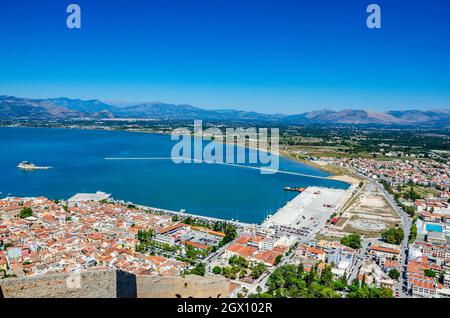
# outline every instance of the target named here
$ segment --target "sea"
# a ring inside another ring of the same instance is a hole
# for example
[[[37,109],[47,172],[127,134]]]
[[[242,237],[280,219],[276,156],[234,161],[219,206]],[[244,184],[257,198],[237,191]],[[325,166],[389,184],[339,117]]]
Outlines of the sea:
[[[326,179],[320,179],[284,173],[263,174],[257,169],[209,163],[176,164],[171,160],[167,160],[176,141],[172,141],[170,135],[117,131],[45,128],[0,127],[0,197],[13,196],[27,197],[34,196],[43,196],[53,199],[67,199],[78,193],[90,193],[101,191],[112,194],[115,199],[153,207],[177,211],[183,210],[187,213],[250,223],[261,223],[268,215],[273,214],[299,193],[284,191],[284,187],[299,187],[318,186],[342,189],[346,189],[349,185],[343,182]],[[325,177],[330,174],[304,164],[280,157],[279,162],[279,171],[290,172]],[[50,170],[22,171],[16,167],[21,161],[28,161],[40,166],[52,166]],[[157,158],[153,160],[108,160],[108,158]],[[254,167],[255,164],[243,164]]]

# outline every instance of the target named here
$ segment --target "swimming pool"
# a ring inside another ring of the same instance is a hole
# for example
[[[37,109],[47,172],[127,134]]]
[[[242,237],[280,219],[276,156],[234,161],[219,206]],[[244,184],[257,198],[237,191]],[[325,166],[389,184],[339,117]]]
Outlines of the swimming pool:
[[[435,232],[442,232],[442,226],[435,224],[427,224],[426,226],[426,230],[428,231]]]

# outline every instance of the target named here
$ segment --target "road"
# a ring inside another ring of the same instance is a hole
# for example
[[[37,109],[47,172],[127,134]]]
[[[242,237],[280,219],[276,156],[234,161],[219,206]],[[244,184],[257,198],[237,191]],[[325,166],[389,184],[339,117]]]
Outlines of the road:
[[[358,273],[362,265],[362,262],[365,257],[368,248],[372,241],[377,240],[375,239],[367,239],[363,241],[361,249],[356,253],[353,259],[353,263],[351,267],[351,271],[347,281],[350,285],[352,283],[355,278],[357,278]]]
[[[364,178],[368,181],[368,182],[376,187],[380,193],[382,193],[388,202],[392,207],[398,213],[401,218],[401,224],[404,234],[404,238],[400,246],[401,255],[400,256],[401,275],[398,282],[395,284],[395,288],[400,298],[408,297],[408,294],[406,292],[406,275],[408,248],[408,242],[412,224],[412,219],[397,203],[392,195],[386,190],[382,184],[359,173],[357,174]]]
[[[399,294],[401,298],[407,297],[409,296],[405,293],[406,285],[406,272],[407,264],[408,246],[409,242],[408,242],[412,224],[412,219],[402,208],[397,205],[393,196],[386,191],[383,186],[377,183],[382,190],[385,195],[390,201],[391,205],[395,206],[397,211],[400,213],[402,221],[401,222],[403,231],[405,235],[401,244],[400,249],[401,249],[400,262],[401,270],[400,268],[401,275],[398,282],[395,287]]]

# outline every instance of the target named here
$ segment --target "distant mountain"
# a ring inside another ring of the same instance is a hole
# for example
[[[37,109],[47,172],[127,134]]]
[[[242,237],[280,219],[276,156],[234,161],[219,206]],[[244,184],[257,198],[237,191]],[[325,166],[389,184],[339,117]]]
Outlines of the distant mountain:
[[[101,102],[97,101],[91,101],[71,100],[66,98],[50,99],[37,99],[19,98],[11,96],[0,96],[0,119],[18,120],[22,119],[31,120],[59,120],[82,119],[90,119],[113,117],[114,115],[107,109],[113,109],[101,107]]]
[[[434,110],[428,111],[410,110],[405,111],[391,111],[387,113],[398,118],[409,122],[418,123],[432,123],[436,125],[442,125],[445,127],[450,127],[450,110]]]
[[[266,114],[229,109],[215,110],[207,110],[189,105],[179,105],[155,102],[151,103],[144,103],[128,106],[116,106],[97,100],[85,100],[64,98],[36,99],[21,98],[10,96],[0,96],[0,120],[62,120],[85,119],[118,118],[131,118],[165,120],[189,120],[200,119],[205,120],[228,121],[271,122],[294,125],[299,124],[316,124],[365,125],[406,126],[434,126],[450,128],[450,110],[439,110],[423,111],[415,110],[380,112],[347,109],[340,111],[325,110],[313,111],[295,115],[271,114]]]
[[[60,98],[53,98],[51,99],[46,99],[45,101],[52,103],[58,106],[64,107],[69,109],[86,113],[93,113],[102,112],[106,111],[111,112],[115,109],[115,107],[104,103],[98,100],[82,100],[78,99]]]
[[[352,110],[332,111],[324,110],[322,111],[316,111],[304,113],[305,114],[287,116],[283,118],[284,121],[290,123],[306,123],[329,124],[333,123],[338,124],[369,124],[392,125],[396,124],[399,125],[403,125],[408,124],[408,121],[402,119],[386,113],[369,112],[362,110]]]
[[[49,119],[62,119],[79,118],[83,116],[81,112],[64,107],[59,106],[46,100],[37,100],[13,97],[11,96],[0,96],[0,119]]]
[[[116,108],[114,112],[115,116],[119,117],[138,118],[166,119],[169,120],[180,120],[184,119],[188,120],[195,119],[212,119],[214,112],[187,105],[177,105],[161,103],[144,103],[138,105]]]

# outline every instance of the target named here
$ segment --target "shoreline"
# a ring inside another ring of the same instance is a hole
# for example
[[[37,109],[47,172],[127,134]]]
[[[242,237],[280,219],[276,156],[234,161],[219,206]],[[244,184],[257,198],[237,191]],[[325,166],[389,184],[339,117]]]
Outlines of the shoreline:
[[[256,223],[242,222],[238,222],[234,220],[211,217],[192,213],[180,212],[169,210],[164,208],[160,208],[128,202],[138,207],[145,209],[149,209],[162,212],[171,215],[175,215],[187,217],[199,218],[211,221],[231,222],[232,223],[242,227],[257,226],[262,226],[266,219]],[[134,133],[142,133],[163,135],[166,133],[158,132],[140,131],[130,130],[102,129],[91,127],[76,128],[64,127],[41,127],[19,126],[0,126],[0,127],[11,128],[35,128],[74,130],[96,130],[112,132],[110,131],[118,131]],[[288,160],[290,160],[329,173],[331,172],[316,164],[308,160],[302,160],[285,151],[280,151],[279,156]],[[318,178],[339,181],[347,184],[350,188],[353,183],[341,176],[332,174],[333,175],[321,177],[317,176]],[[274,213],[281,209],[285,208],[290,201],[288,201],[276,211]],[[114,202],[125,202],[125,200],[114,200]],[[245,148],[249,148],[246,143]],[[287,172],[279,171],[280,172],[286,173]],[[313,178],[315,176],[309,176]]]
[[[344,182],[350,185],[360,184],[358,183],[364,180],[356,175],[357,174],[352,173],[346,169],[339,167],[327,168],[326,166],[320,165],[310,160],[303,159],[298,157],[293,154],[288,152],[284,152],[283,157],[309,166],[330,174],[332,175],[327,178],[333,180]],[[336,171],[337,169],[342,171]]]
[[[340,175],[335,173],[337,172],[332,170],[316,164],[309,160],[299,158],[291,153],[281,150],[280,149],[278,156],[282,158],[306,165],[307,166],[317,169],[323,172],[329,173],[331,175],[326,177],[327,179],[332,180],[343,182],[349,185],[356,184],[356,179],[358,183],[361,181],[353,177],[348,174],[344,174]],[[136,129],[103,129],[99,127],[78,127],[74,128],[68,127],[49,127],[29,126],[17,125],[13,126],[9,125],[0,125],[0,127],[9,128],[23,128],[46,129],[57,129],[78,130],[95,131],[118,132],[140,133],[145,134],[170,135],[170,132],[156,131],[148,131]],[[235,145],[238,147],[243,147],[247,149],[255,149],[254,147],[250,147],[246,141],[245,145]],[[225,145],[230,143],[224,142],[219,142]],[[192,133],[191,136],[196,137]]]
[[[197,214],[183,212],[179,211],[175,211],[162,208],[158,208],[129,202],[133,205],[139,208],[147,211],[149,210],[163,213],[167,215],[185,217],[189,217],[194,219],[198,218],[199,219],[204,219],[210,222],[224,222],[233,224],[239,227],[245,227],[243,228],[250,227],[261,226],[261,224],[255,223],[250,223],[233,220],[229,220],[220,218],[205,216]],[[116,203],[121,203],[122,200],[112,200]]]

